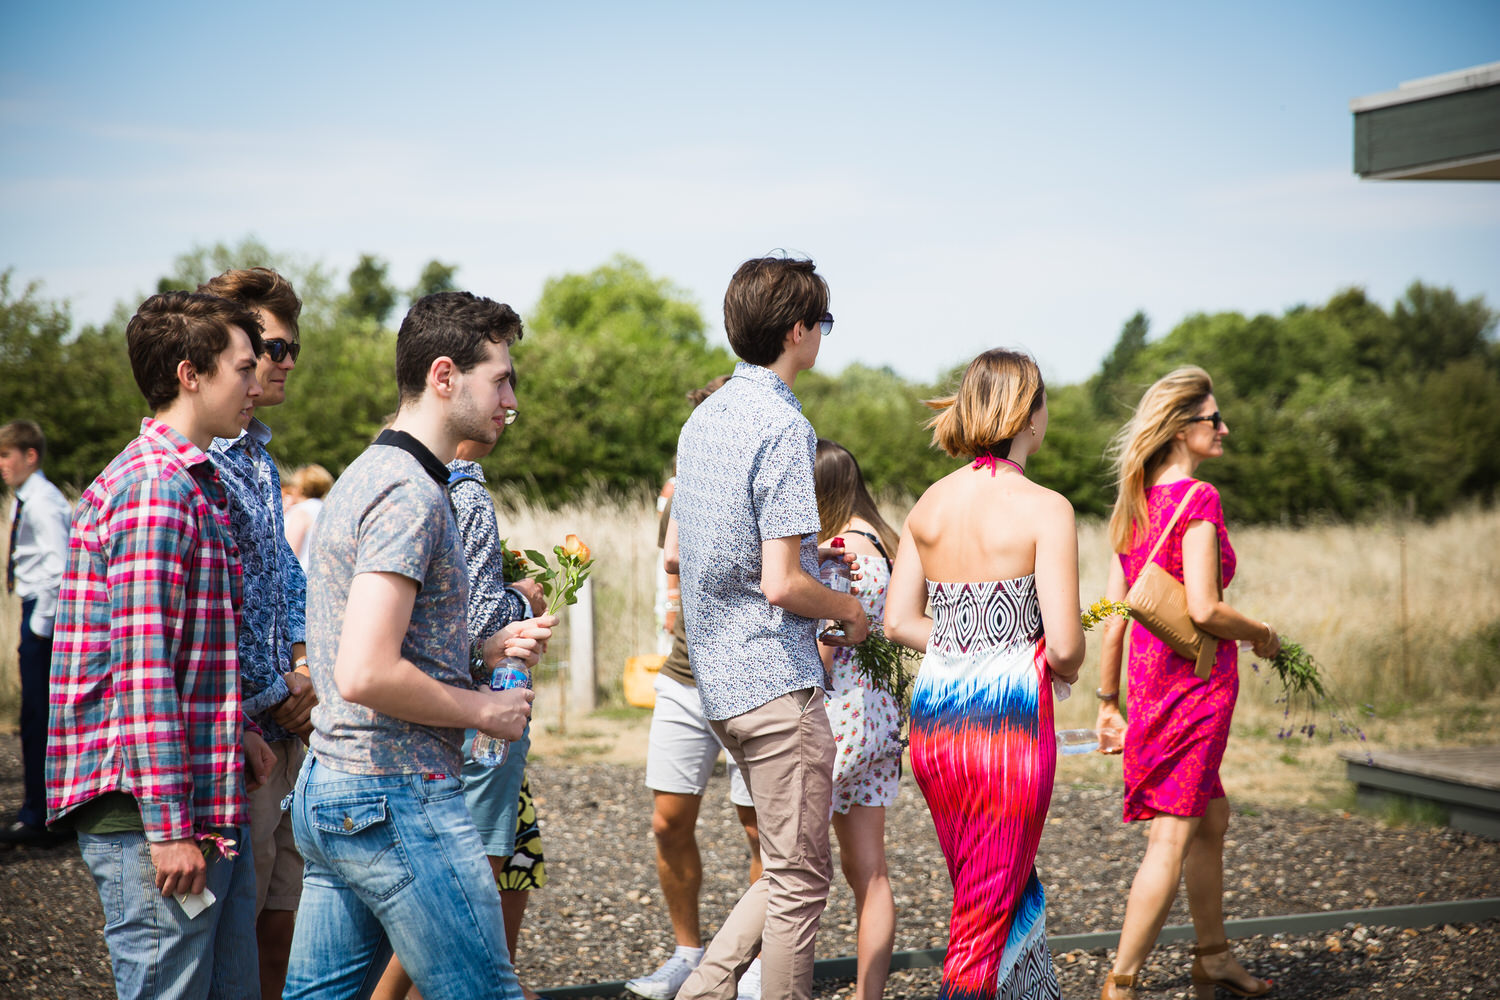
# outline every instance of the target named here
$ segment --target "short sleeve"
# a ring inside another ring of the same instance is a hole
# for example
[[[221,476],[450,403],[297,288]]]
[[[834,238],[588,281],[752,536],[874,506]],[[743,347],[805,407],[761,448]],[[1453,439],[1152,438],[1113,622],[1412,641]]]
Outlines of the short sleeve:
[[[816,441],[809,426],[790,424],[768,439],[752,472],[751,486],[756,520],[762,541],[818,533],[819,525],[813,475]]]
[[[360,520],[354,574],[371,573],[394,573],[416,581],[421,586],[440,537],[446,526],[446,518],[440,518],[442,500],[435,501],[437,487],[405,479],[395,483],[372,503]]]
[[[1197,489],[1188,509],[1184,513],[1183,522],[1198,520],[1210,521],[1222,529],[1225,525],[1220,494],[1212,484],[1204,483]]]

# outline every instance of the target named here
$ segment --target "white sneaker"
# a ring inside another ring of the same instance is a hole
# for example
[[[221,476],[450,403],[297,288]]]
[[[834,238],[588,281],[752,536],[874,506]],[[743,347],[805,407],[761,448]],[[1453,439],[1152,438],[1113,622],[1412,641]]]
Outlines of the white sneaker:
[[[648,1000],[673,1000],[687,978],[696,967],[697,963],[675,953],[668,961],[650,975],[625,982],[625,989]]]
[[[758,957],[750,964],[738,985],[737,1000],[761,1000],[761,964]]]

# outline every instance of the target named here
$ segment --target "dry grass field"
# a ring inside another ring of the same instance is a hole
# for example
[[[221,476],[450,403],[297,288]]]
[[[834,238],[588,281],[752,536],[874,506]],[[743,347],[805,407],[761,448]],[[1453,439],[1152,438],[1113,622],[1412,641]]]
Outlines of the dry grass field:
[[[1300,642],[1325,666],[1333,691],[1355,708],[1369,704],[1374,714],[1358,718],[1372,745],[1386,748],[1492,741],[1500,701],[1500,511],[1472,509],[1433,523],[1339,525],[1299,528],[1244,528],[1232,533],[1240,565],[1228,598],[1238,607]],[[656,510],[653,496],[622,501],[577,503],[550,510],[509,495],[496,498],[502,530],[514,546],[549,550],[570,532],[579,534],[594,551],[595,664],[601,711],[590,719],[568,718],[563,740],[556,739],[557,707],[546,690],[538,702],[538,720],[555,735],[538,734],[539,751],[619,759],[644,755],[644,713],[623,711],[620,681],[626,656],[655,651]],[[1276,738],[1283,720],[1273,687],[1264,683],[1242,654],[1243,689],[1225,770],[1231,794],[1270,805],[1337,804],[1346,792],[1337,751],[1352,742]],[[0,603],[0,725],[14,725],[17,699],[15,655],[18,603],[8,598]],[[1085,602],[1102,595],[1109,552],[1102,523],[1085,523],[1080,527],[1081,596]],[[1092,725],[1096,666],[1091,658],[1074,698],[1058,708],[1059,728]],[[1118,760],[1088,756],[1066,759],[1059,780],[1117,782]],[[562,667],[569,647],[565,634],[554,645],[551,667]],[[905,511],[892,504],[887,512],[897,524]]]

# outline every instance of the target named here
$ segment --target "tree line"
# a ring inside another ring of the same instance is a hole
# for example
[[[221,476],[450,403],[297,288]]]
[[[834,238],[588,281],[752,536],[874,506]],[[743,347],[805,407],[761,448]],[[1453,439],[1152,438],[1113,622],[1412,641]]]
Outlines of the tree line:
[[[1462,300],[1450,289],[1415,283],[1388,309],[1355,288],[1337,292],[1325,304],[1294,307],[1279,316],[1225,312],[1190,316],[1156,340],[1143,313],[1130,317],[1098,371],[1083,383],[1049,387],[1048,442],[1028,467],[1033,478],[1068,495],[1081,515],[1105,515],[1114,496],[1105,449],[1146,386],[1176,365],[1195,363],[1210,371],[1231,434],[1225,458],[1204,471],[1224,489],[1229,515],[1240,522],[1352,519],[1399,509],[1433,517],[1467,501],[1493,502],[1500,477],[1500,350],[1495,337],[1497,314],[1480,298]],[[678,430],[691,409],[684,393],[733,368],[730,353],[708,343],[703,313],[684,291],[623,254],[590,272],[549,279],[515,350],[522,415],[485,465],[492,482],[553,503],[594,491],[623,494],[652,489],[669,473]],[[302,354],[285,403],[260,415],[276,434],[272,452],[287,466],[318,461],[336,474],[358,454],[397,405],[393,376],[396,310],[403,301],[459,286],[456,266],[432,260],[412,289],[396,289],[381,258],[366,254],[344,279],[248,240],[185,252],[158,284],[158,290],[189,288],[230,267],[266,263],[290,277],[303,299]],[[48,297],[0,273],[0,421],[24,417],[40,422],[49,439],[48,473],[57,481],[81,488],[133,436],[145,411],[126,358],[123,329],[136,304],[122,302],[106,322],[74,329],[67,304]],[[852,450],[874,489],[912,496],[958,464],[930,446],[923,400],[952,391],[967,359],[928,384],[910,380],[889,369],[853,364],[836,374],[814,370],[799,377],[796,390],[815,429]]]

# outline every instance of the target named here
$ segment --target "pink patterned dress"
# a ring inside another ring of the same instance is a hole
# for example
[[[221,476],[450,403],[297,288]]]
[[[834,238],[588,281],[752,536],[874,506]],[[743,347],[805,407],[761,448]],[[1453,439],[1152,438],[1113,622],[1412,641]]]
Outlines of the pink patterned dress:
[[[897,706],[889,693],[874,689],[855,666],[853,648],[839,647],[832,656],[832,686],[827,693],[826,709],[836,746],[833,794],[834,811],[845,815],[852,806],[890,806],[895,802],[899,781],[901,752]],[[883,556],[856,555],[862,575],[858,595],[867,615],[882,622],[890,571]]]
[[[1208,680],[1198,678],[1193,662],[1172,652],[1168,645],[1138,624],[1131,624],[1127,680],[1129,718],[1123,748],[1124,821],[1148,819],[1159,813],[1185,817],[1203,816],[1209,800],[1226,795],[1218,776],[1239,686],[1236,642],[1222,640]],[[1223,583],[1227,587],[1235,574],[1236,558],[1226,531],[1219,492],[1205,482],[1190,502],[1154,560],[1179,581],[1183,579],[1182,538],[1192,520],[1210,521],[1217,526]],[[1149,530],[1146,538],[1120,557],[1128,586],[1134,583],[1163,528],[1196,480],[1188,479],[1149,488],[1147,492]]]

